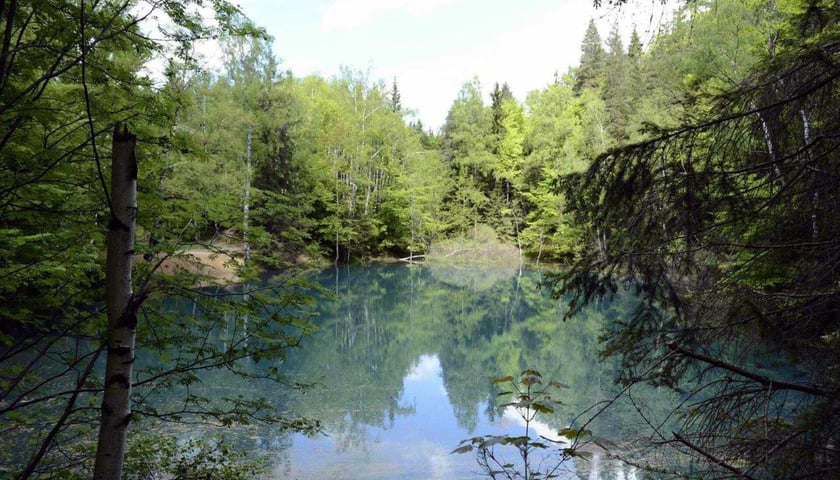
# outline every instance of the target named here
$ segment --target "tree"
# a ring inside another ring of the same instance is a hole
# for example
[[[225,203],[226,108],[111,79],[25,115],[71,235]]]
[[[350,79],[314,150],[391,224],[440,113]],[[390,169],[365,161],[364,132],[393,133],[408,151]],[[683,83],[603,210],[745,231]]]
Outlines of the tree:
[[[450,221],[449,232],[464,233],[484,220],[483,212],[488,202],[487,192],[493,190],[493,170],[495,166],[495,158],[491,152],[492,145],[491,141],[492,119],[482,100],[479,81],[476,79],[463,85],[458,97],[451,107],[442,130],[441,149],[445,164],[449,165],[454,179],[453,189],[448,195],[452,200],[447,202]]]
[[[643,53],[643,45],[637,30],[634,28],[631,34],[630,41],[628,47],[628,57],[634,61],[638,61],[641,57]]]
[[[837,306],[840,294],[837,289],[838,188],[837,131],[840,121],[832,104],[840,88],[838,8],[834,3],[794,2],[753,15],[769,30],[770,47],[744,80],[728,83],[729,77],[708,79],[706,95],[686,98],[684,125],[659,131],[651,139],[606,152],[584,173],[567,177],[562,185],[578,222],[600,227],[597,240],[586,247],[581,262],[559,279],[557,292],[573,294],[573,309],[628,287],[646,299],[631,317],[614,326],[605,344],[605,351],[622,359],[620,381],[627,385],[642,381],[684,392],[685,402],[679,407],[684,419],[679,430],[671,432],[651,427],[656,443],[671,446],[690,461],[695,478],[826,478],[838,475],[840,458],[836,445],[838,394]],[[700,10],[693,22],[697,27],[714,25],[713,10]],[[797,372],[788,378],[762,363],[771,358]],[[721,2],[721,8],[741,8],[740,2]]]
[[[110,199],[111,218],[108,227],[105,290],[108,324],[105,343],[107,355],[101,418],[93,478],[119,480],[122,476],[122,469],[126,448],[127,432],[131,417],[131,382],[133,366],[135,359],[135,339],[139,307],[146,292],[138,292],[136,298],[132,291],[132,263],[137,205],[136,201],[138,168],[135,149],[137,139],[125,129],[122,133],[116,125],[113,138]]]
[[[194,64],[187,54],[193,41],[225,32],[262,35],[249,23],[240,21],[238,10],[227,2],[213,2],[218,27],[209,27],[197,20],[194,2],[162,1],[137,14],[126,4],[107,2],[67,4],[49,1],[32,4],[2,3],[4,39],[0,61],[1,137],[0,144],[0,246],[3,250],[0,316],[0,419],[3,431],[27,432],[26,436],[0,438],[2,462],[16,478],[80,475],[89,479],[93,470],[91,449],[100,410],[106,418],[102,441],[116,448],[96,469],[97,478],[105,466],[111,478],[119,475],[124,429],[131,423],[186,415],[225,422],[257,418],[282,422],[262,399],[232,397],[215,405],[189,394],[175,412],[152,401],[155,390],[195,384],[197,370],[226,369],[248,377],[242,361],[276,355],[295,343],[306,326],[283,311],[298,300],[288,295],[258,298],[246,305],[232,296],[201,302],[206,315],[188,320],[162,307],[176,296],[202,297],[195,284],[209,280],[191,269],[177,268],[191,261],[178,251],[207,228],[208,220],[189,198],[167,195],[170,172],[180,165],[172,157],[195,148],[188,135],[173,128],[184,105],[183,83],[193,78],[173,66]],[[105,247],[102,230],[132,238],[125,211],[115,212],[127,208],[137,223],[138,240],[131,249],[126,237],[116,256],[124,265],[132,251],[138,254],[133,268],[127,306],[111,308],[113,332],[119,329],[123,337],[107,336],[103,287],[112,280],[104,275]],[[172,55],[166,84],[157,91],[141,72],[145,62],[166,50],[144,35],[141,24],[153,15],[169,18],[162,33],[178,47]],[[106,140],[116,124],[128,125],[139,140],[135,158],[115,144],[115,157],[139,159],[138,169],[111,169],[100,161],[110,155]],[[218,331],[219,325],[242,321],[249,315],[248,330],[236,330],[228,345],[196,341],[196,332]],[[107,187],[107,179],[137,178],[139,211],[119,201],[118,192]],[[108,367],[107,379],[96,379],[96,365],[104,352],[124,368],[121,373]],[[160,361],[140,365],[130,348],[132,331],[139,351]],[[161,265],[177,256],[175,275],[165,274]],[[116,404],[103,391],[113,389],[120,392]],[[288,428],[306,428],[307,423],[287,423]],[[280,381],[279,371],[267,375]]]
[[[602,41],[593,18],[590,20],[581,45],[581,51],[580,64],[578,68],[575,72],[575,82],[574,89],[577,94],[587,88],[595,88],[602,85],[602,78],[604,74],[604,63],[605,53],[602,45]]]
[[[401,99],[401,95],[398,88],[396,77],[393,80],[392,87],[388,97],[390,101],[391,105],[391,111],[395,113],[400,113],[402,110]]]
[[[582,104],[583,97],[574,97],[572,81],[568,76],[565,82],[549,85],[545,90],[530,92],[526,104],[530,113],[525,122],[524,149],[526,153],[522,166],[523,197],[529,206],[525,227],[522,236],[526,252],[540,260],[544,258],[567,260],[580,239],[576,232],[577,228],[570,219],[565,208],[565,199],[554,186],[560,176],[582,170],[589,164],[589,156],[580,139],[585,138],[583,133]]]
[[[505,237],[515,239],[521,251],[521,243],[519,235],[524,214],[520,193],[522,169],[524,154],[524,113],[522,105],[512,97],[502,104],[503,118],[501,124],[502,135],[498,144],[498,165],[495,172],[500,191],[498,195],[501,208],[495,216],[502,222],[496,230]]]
[[[635,101],[639,97],[638,90],[639,85],[632,82],[630,57],[625,53],[617,23],[612,29],[607,41],[608,52],[604,64],[605,69],[602,95],[609,118],[609,129],[612,137],[619,141],[623,140],[629,137],[627,130],[629,120]]]
[[[497,81],[490,95],[491,103],[490,107],[492,112],[492,133],[494,136],[494,154],[498,154],[498,144],[501,140],[505,132],[503,122],[506,117],[506,115],[503,107],[505,103],[514,99],[513,95],[507,83],[505,83],[500,87]]]

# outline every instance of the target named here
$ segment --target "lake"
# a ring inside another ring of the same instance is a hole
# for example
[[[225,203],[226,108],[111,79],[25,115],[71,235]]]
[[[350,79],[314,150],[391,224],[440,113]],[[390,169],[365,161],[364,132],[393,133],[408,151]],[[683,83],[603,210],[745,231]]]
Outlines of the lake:
[[[552,414],[539,415],[530,426],[531,433],[557,439],[557,431],[570,425],[577,415],[593,404],[613,397],[612,364],[599,360],[597,338],[603,326],[633,308],[633,299],[623,297],[585,311],[576,318],[562,322],[565,306],[540,287],[541,273],[513,268],[478,268],[426,265],[389,265],[339,267],[312,275],[311,279],[332,294],[318,301],[314,321],[318,331],[304,340],[302,348],[290,351],[280,366],[292,380],[315,384],[303,392],[277,392],[284,414],[319,419],[327,434],[312,437],[281,432],[265,427],[243,429],[225,434],[235,436],[240,447],[269,456],[274,479],[466,479],[483,477],[474,454],[451,454],[461,440],[480,435],[523,435],[525,423],[512,409],[498,409],[496,397],[503,385],[492,385],[493,378],[518,374],[527,367],[540,371],[546,381],[553,380],[568,385],[555,396],[564,404]],[[598,449],[590,449],[591,458],[564,462],[559,478],[619,479],[642,478],[635,470],[606,459]],[[633,442],[621,431],[628,424],[619,405],[587,426],[598,435],[608,431],[612,442]],[[516,462],[519,454],[512,446],[499,449],[506,461]]]

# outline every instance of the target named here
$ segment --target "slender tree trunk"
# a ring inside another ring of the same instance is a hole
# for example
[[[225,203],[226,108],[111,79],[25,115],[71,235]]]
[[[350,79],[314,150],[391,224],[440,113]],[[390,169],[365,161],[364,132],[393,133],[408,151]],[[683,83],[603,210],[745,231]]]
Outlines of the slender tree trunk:
[[[248,239],[250,200],[251,170],[252,129],[249,124],[247,135],[246,165],[245,174],[244,198],[243,213],[243,249],[245,261],[250,260],[250,244]]]
[[[14,18],[17,10],[18,0],[11,0],[7,11],[5,1],[0,2],[0,12],[3,16],[5,26],[2,43],[2,51],[0,51],[0,92],[4,89],[8,72],[11,71],[10,64],[13,56],[11,52],[11,41],[14,30]]]
[[[775,176],[780,182],[782,187],[785,187],[785,180],[780,169],[777,155],[771,131],[766,119],[761,113],[757,113],[757,115],[761,124],[763,136],[767,149],[771,159]],[[751,102],[750,107],[755,110],[756,108],[756,104]]]
[[[243,243],[244,263],[250,262],[251,251],[249,239],[249,225],[250,197],[252,170],[252,126],[249,124],[247,133],[246,160],[243,213]],[[246,303],[250,301],[250,284],[246,282],[244,288],[245,288],[243,298]],[[247,314],[243,316],[243,325],[244,333],[247,339],[249,324],[249,317]]]
[[[135,331],[137,323],[137,310],[144,297],[135,297],[132,292],[131,275],[136,213],[137,164],[135,154],[136,137],[128,132],[127,128],[120,132],[117,125],[113,138],[111,192],[111,218],[107,234],[107,251],[105,289],[108,323],[106,340],[107,358],[101,417],[93,479],[98,480],[120,480],[126,446],[127,427],[131,419],[131,407],[130,402],[132,369],[135,358]]]
[[[370,200],[372,193],[372,186],[373,182],[372,173],[373,173],[369,164],[367,170],[367,181],[365,187],[364,215],[366,218],[369,214],[369,208]]]
[[[339,231],[341,226],[339,186],[339,178],[340,174],[337,165],[338,157],[336,153],[334,157],[333,166],[335,173],[335,237],[334,241],[335,247],[335,256],[334,263],[337,269],[339,261]]]
[[[800,112],[802,118],[803,124],[804,148],[807,149],[809,165],[813,163],[813,157],[811,147],[811,138],[810,131],[811,125],[810,114],[803,109]],[[811,220],[812,240],[817,241],[819,235],[818,220],[817,214],[819,205],[819,193],[816,189],[812,189],[811,198],[811,207],[812,211]]]

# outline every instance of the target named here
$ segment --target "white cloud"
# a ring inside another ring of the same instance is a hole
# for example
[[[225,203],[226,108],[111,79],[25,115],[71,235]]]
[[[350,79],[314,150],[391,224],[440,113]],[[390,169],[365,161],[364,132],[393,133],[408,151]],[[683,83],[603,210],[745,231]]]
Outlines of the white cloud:
[[[321,18],[321,23],[320,27],[322,32],[328,32],[332,30],[349,30],[361,26],[370,21],[380,13],[391,10],[402,11],[412,16],[420,16],[453,3],[459,0],[336,0],[320,8]]]
[[[556,442],[561,446],[566,446],[570,444],[568,439],[557,434],[557,430],[552,428],[545,423],[539,420],[532,420],[529,425],[529,429],[538,436]],[[503,414],[503,418],[506,420],[511,421],[524,428],[527,425],[525,421],[515,408],[510,406],[505,408]]]
[[[458,473],[452,457],[449,452],[450,448],[425,440],[411,444],[409,451],[405,454],[412,460],[419,456],[425,458],[428,463],[428,469],[425,473],[426,477],[431,480],[440,480],[456,478]]]
[[[565,73],[568,67],[578,62],[581,41],[587,24],[580,19],[586,19],[593,11],[590,3],[577,0],[567,1],[532,21],[519,25],[496,37],[489,37],[483,47],[467,51],[461,51],[433,59],[411,62],[380,69],[385,78],[397,77],[402,94],[403,102],[410,107],[419,106],[419,116],[425,125],[436,129],[441,127],[452,104],[464,82],[470,81],[476,75],[481,82],[484,95],[488,95],[495,82],[507,82],[518,99],[523,100],[529,91],[541,88],[553,81],[554,72]]]
[[[540,15],[486,40],[484,46],[467,51],[453,49],[453,53],[438,58],[404,63],[380,69],[384,78],[398,77],[404,105],[419,107],[418,115],[425,125],[437,129],[443,125],[446,115],[462,84],[477,76],[481,82],[486,101],[494,82],[507,82],[518,100],[524,101],[528,92],[544,87],[553,81],[555,72],[564,75],[569,67],[577,66],[580,56],[580,47],[589,18],[595,19],[602,37],[606,39],[612,25],[617,22],[626,43],[635,24],[644,42],[650,42],[662,20],[667,18],[674,6],[660,6],[660,2],[651,2],[652,8],[624,9],[604,8],[596,11],[589,0],[563,0]]]
[[[442,370],[439,358],[435,355],[424,354],[419,357],[408,374],[405,378],[406,381],[414,381],[431,380],[440,377]]]

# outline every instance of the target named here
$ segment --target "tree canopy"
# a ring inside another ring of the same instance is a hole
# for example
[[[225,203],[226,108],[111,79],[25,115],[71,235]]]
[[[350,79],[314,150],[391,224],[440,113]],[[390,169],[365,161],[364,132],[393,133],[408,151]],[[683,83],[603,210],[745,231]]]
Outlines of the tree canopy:
[[[570,269],[555,279],[554,291],[572,300],[571,314],[589,304],[630,289],[646,301],[607,330],[601,349],[622,365],[618,380],[628,387],[643,381],[679,392],[684,400],[673,408],[681,425],[673,432],[649,424],[650,451],[674,446],[675,464],[638,464],[665,475],[712,478],[827,478],[838,473],[839,258],[838,74],[840,6],[829,0],[695,0],[683,3],[654,39],[624,38],[616,26],[604,38],[592,19],[580,44],[580,64],[519,99],[504,79],[467,80],[456,94],[440,132],[431,131],[418,120],[398,87],[348,67],[332,78],[294,76],[274,55],[271,39],[228,2],[212,1],[213,21],[203,21],[207,5],[197,0],[146,2],[47,2],[0,2],[0,253],[0,431],[26,431],[28,440],[0,436],[0,457],[16,478],[86,475],[104,381],[98,377],[99,362],[107,355],[105,311],[105,231],[116,227],[110,183],[114,125],[125,125],[136,138],[137,182],[136,237],[131,255],[138,355],[132,386],[133,423],[193,419],[227,424],[263,419],[291,429],[318,430],[317,422],[278,416],[272,398],[205,397],[192,391],[199,369],[254,377],[248,362],[276,362],[308,332],[306,299],[286,276],[263,290],[252,289],[258,270],[293,269],[316,258],[342,264],[376,257],[424,254],[451,237],[470,236],[477,242],[501,241],[518,247],[521,257],[561,262]],[[242,286],[217,285],[195,261],[199,253],[229,257]],[[191,54],[196,41],[214,39],[225,61],[219,70],[202,70]],[[180,389],[185,395],[180,406],[155,403],[161,389]],[[161,77],[153,82],[149,61],[165,61]],[[269,368],[271,381],[285,381],[280,368]]]
[[[823,478],[837,474],[839,456],[833,445],[838,426],[830,411],[838,407],[838,281],[836,273],[838,155],[836,102],[838,89],[837,6],[828,2],[785,2],[783,7],[745,27],[747,33],[764,31],[765,49],[746,68],[714,70],[714,64],[686,76],[691,90],[682,103],[685,113],[678,123],[653,132],[648,139],[604,152],[583,172],[566,177],[561,183],[577,223],[589,225],[590,239],[574,269],[559,278],[559,291],[574,294],[575,308],[629,287],[647,300],[633,315],[614,327],[604,345],[605,353],[622,358],[621,381],[628,385],[643,381],[684,391],[685,401],[678,408],[683,419],[680,431],[662,431],[652,426],[651,436],[695,459],[692,478]],[[715,9],[694,11],[695,41],[713,32],[719,40],[722,18],[741,15],[751,7],[719,2]],[[794,369],[784,376],[773,366],[790,365]]]

